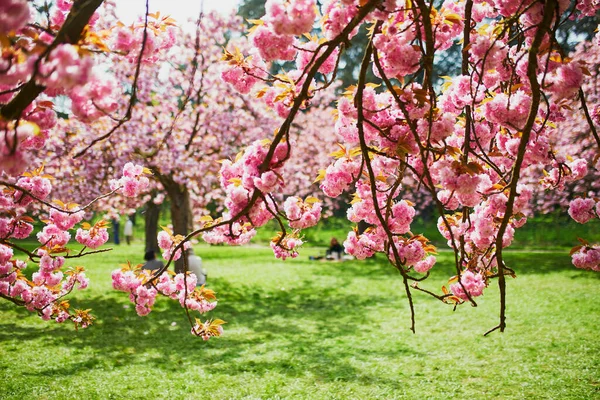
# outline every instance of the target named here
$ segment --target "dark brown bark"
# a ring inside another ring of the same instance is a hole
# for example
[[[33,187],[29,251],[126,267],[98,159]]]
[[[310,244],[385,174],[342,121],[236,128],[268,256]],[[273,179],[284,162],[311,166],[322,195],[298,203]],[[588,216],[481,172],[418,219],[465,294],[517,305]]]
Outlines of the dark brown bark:
[[[191,211],[189,191],[185,185],[181,185],[176,182],[169,176],[160,175],[159,178],[168,195],[171,206],[171,220],[173,227],[173,234],[185,236],[189,233],[192,224],[191,217]],[[175,262],[175,271],[179,273],[184,271],[183,258],[182,256],[180,259]]]
[[[151,250],[157,253],[160,251],[157,240],[158,228],[158,224],[160,212],[160,206],[154,203],[152,199],[146,203],[145,214],[145,250],[146,252]]]

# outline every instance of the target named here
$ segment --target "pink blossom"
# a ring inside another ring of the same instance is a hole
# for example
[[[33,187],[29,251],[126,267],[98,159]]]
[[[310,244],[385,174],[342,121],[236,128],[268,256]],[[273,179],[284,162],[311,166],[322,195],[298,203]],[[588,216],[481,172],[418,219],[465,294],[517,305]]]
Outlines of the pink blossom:
[[[124,175],[118,180],[111,180],[110,183],[111,190],[118,190],[127,197],[135,197],[139,195],[143,192],[148,189],[150,183],[148,178],[145,175],[144,168],[138,165],[134,165],[133,163],[126,163],[124,167]]]
[[[270,242],[270,246],[274,253],[275,257],[284,260],[289,257],[294,258],[298,256],[297,248],[303,244],[302,240],[296,237],[287,236],[282,239],[280,243],[275,240]]]
[[[356,14],[358,10],[354,1],[331,1],[326,5],[324,14],[326,18],[324,23],[325,37],[330,40],[339,35],[344,28]],[[353,37],[357,33],[358,29],[355,29],[350,33],[349,38]]]
[[[91,229],[87,230],[80,228],[77,230],[76,237],[76,241],[92,249],[96,249],[107,242],[109,237],[106,227],[96,228],[98,227],[92,227]]]
[[[583,73],[581,67],[575,62],[568,62],[570,63],[561,64],[553,73],[549,74],[547,81],[548,89],[555,97],[554,101],[558,101],[562,99],[575,97],[583,81]]]
[[[163,258],[169,260],[172,256],[172,260],[175,261],[181,257],[182,253],[182,249],[180,248],[175,251],[175,249],[179,244],[181,240],[174,237],[169,233],[165,231],[160,231],[157,237],[159,248],[163,249],[162,256]],[[188,241],[183,244],[183,250],[187,250],[191,247],[191,243]]]
[[[415,215],[415,209],[406,202],[407,201],[402,200],[392,206],[392,212],[388,223],[391,231],[396,234],[404,234],[410,230],[410,225],[412,222]]]
[[[49,273],[55,271],[59,269],[63,266],[65,261],[64,257],[52,257],[47,254],[42,254],[39,263],[39,267],[41,272]]]
[[[34,123],[42,130],[47,130],[53,128],[57,122],[56,113],[53,109],[46,107],[41,106],[37,106],[32,112],[27,115],[27,120]]]
[[[193,292],[196,286],[197,281],[197,277],[192,273],[185,275],[179,272],[174,278],[175,287],[179,291],[185,292],[187,289],[187,292]]]
[[[31,177],[25,177],[21,178],[17,181],[17,185],[29,191],[34,196],[38,199],[45,200],[51,191],[52,187],[50,180],[46,178],[39,176],[35,176]],[[25,195],[20,191],[15,191],[15,202],[21,206],[25,206],[29,204],[33,201],[32,197]]]
[[[260,175],[260,177],[255,177],[253,181],[256,188],[264,193],[269,193],[273,191],[279,184],[280,179],[274,171],[268,171]]]
[[[351,255],[359,259],[364,259],[373,256],[377,250],[378,251],[380,247],[378,243],[374,241],[371,235],[366,234],[358,235],[356,231],[352,231],[348,233],[347,239],[343,243],[346,253]]]
[[[260,26],[255,31],[252,39],[253,43],[258,49],[261,57],[264,61],[283,60],[292,60],[298,51],[293,48],[294,37],[289,35],[279,35],[273,32],[264,26]]]
[[[593,199],[586,199],[578,198],[570,202],[568,211],[569,215],[577,222],[583,224],[587,222],[591,219],[595,217],[594,212],[594,208],[596,204]]]
[[[414,49],[410,42],[411,38],[394,35],[376,35],[373,41],[373,43],[380,53],[382,67],[386,75],[391,78],[406,76],[417,71],[420,66],[421,52]],[[377,70],[374,71],[379,75]]]
[[[28,1],[24,0],[3,0],[0,4],[0,34],[6,34],[12,31],[16,31],[26,24],[30,17],[30,10]]]
[[[76,46],[69,44],[59,44],[50,54],[47,61],[41,65],[41,79],[44,85],[51,89],[65,91],[84,84],[89,78],[93,62],[90,57],[80,57]]]
[[[571,173],[568,177],[569,180],[572,181],[584,178],[588,174],[587,160],[582,158],[578,158],[566,164],[569,168]]]
[[[168,232],[164,231],[162,231],[158,233],[157,238],[159,247],[164,250],[168,249],[172,246],[173,242],[171,236]]]
[[[293,196],[287,198],[284,204],[284,210],[289,221],[290,227],[297,229],[304,229],[316,225],[320,218],[321,214],[321,202],[313,202],[311,203],[303,202],[300,198]]]
[[[284,2],[281,0],[267,0],[265,5],[266,15],[264,19],[267,24],[272,27],[275,33],[279,35],[301,35],[311,30],[316,17],[314,0],[293,0]]]
[[[2,244],[0,244],[0,264],[3,264],[9,261],[13,256],[13,250],[12,248]]]
[[[85,85],[76,87],[68,93],[72,101],[72,110],[76,117],[84,122],[92,122],[101,117],[109,115],[117,109],[118,105],[116,97],[117,91],[114,82],[108,79],[99,77],[92,75]]]
[[[481,295],[486,285],[481,273],[476,273],[476,274],[469,270],[465,270],[461,275],[461,280],[462,286],[459,282],[450,285],[450,289],[454,295],[465,301],[468,300],[467,292],[471,297],[476,297]]]
[[[519,89],[509,97],[503,93],[496,94],[492,100],[483,105],[484,115],[489,121],[503,125],[509,128],[518,130],[523,128],[527,119],[531,102],[530,96]]]
[[[337,160],[332,165],[328,166],[325,172],[325,176],[320,186],[326,195],[332,197],[337,197],[346,189],[353,180],[360,168],[360,164],[357,162],[345,157]]]
[[[253,76],[247,73],[242,66],[238,65],[230,65],[222,72],[221,77],[224,81],[234,86],[237,91],[243,94],[249,93],[253,87],[259,80]]]
[[[320,49],[318,54],[315,55],[316,50],[319,45],[317,42],[311,41],[301,45],[296,60],[296,65],[299,70],[304,70],[310,63],[312,59],[316,60],[324,53],[324,47]],[[329,74],[334,71],[339,53],[339,49],[336,48],[332,53],[321,65],[318,71],[323,74]]]
[[[415,263],[413,267],[416,272],[421,273],[425,273],[431,269],[433,267],[437,260],[436,260],[435,256],[429,256],[424,259],[416,263]]]
[[[37,235],[38,241],[43,245],[48,248],[57,247],[63,247],[67,244],[71,237],[71,235],[66,231],[53,224],[47,224]]]
[[[576,8],[581,11],[583,15],[588,16],[594,16],[600,8],[600,3],[596,0],[581,0],[576,2]]]
[[[84,215],[84,211],[80,211],[75,213],[66,213],[55,209],[50,209],[50,221],[58,227],[63,230],[67,230],[72,229],[74,225],[78,223],[83,219]]]
[[[572,254],[572,262],[575,267],[583,269],[590,269],[596,271],[600,271],[600,247],[596,246],[590,247],[584,246],[579,250]]]
[[[203,234],[203,240],[208,243],[211,244],[225,243],[231,245],[243,245],[249,243],[250,241],[257,233],[255,229],[250,229],[249,227],[239,223],[240,222],[236,222],[231,225],[231,230],[229,225],[223,225],[216,228]]]

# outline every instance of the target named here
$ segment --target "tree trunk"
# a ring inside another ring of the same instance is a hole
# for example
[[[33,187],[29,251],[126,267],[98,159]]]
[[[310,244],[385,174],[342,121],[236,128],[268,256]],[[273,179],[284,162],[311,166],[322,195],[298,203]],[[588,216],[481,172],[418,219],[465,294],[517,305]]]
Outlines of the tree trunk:
[[[189,192],[186,186],[178,184],[170,177],[161,175],[159,178],[165,189],[170,200],[171,208],[171,219],[173,227],[173,231],[174,235],[180,234],[178,235],[186,236],[190,231],[190,227],[192,226],[190,201]],[[175,272],[180,273],[184,272],[183,257],[175,262]]]
[[[145,218],[145,253],[151,250],[158,254],[160,253],[157,240],[158,228],[158,224],[160,212],[160,205],[155,204],[152,199],[146,203]]]

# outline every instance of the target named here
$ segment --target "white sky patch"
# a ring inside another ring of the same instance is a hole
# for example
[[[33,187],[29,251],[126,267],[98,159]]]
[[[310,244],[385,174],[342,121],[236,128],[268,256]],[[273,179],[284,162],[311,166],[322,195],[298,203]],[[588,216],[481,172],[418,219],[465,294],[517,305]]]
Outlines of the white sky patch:
[[[161,15],[169,15],[176,20],[179,26],[187,25],[189,19],[195,21],[200,11],[202,5],[205,12],[214,10],[224,15],[227,15],[237,10],[240,0],[235,0],[149,0],[150,14],[159,11]],[[117,8],[117,14],[123,23],[128,25],[135,21],[145,13],[145,0],[116,0]]]

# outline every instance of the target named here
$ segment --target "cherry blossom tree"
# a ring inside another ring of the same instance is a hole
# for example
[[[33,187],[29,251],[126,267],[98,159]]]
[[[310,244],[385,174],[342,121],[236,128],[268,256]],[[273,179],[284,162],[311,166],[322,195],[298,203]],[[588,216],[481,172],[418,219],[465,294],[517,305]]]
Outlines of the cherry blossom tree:
[[[256,23],[249,36],[258,51],[245,55],[228,49],[224,55],[231,71],[223,77],[242,92],[250,92],[255,84],[264,100],[286,118],[268,148],[249,148],[241,166],[223,165],[222,177],[239,176],[241,184],[224,182],[225,187],[240,186],[249,193],[240,202],[239,189],[231,190],[232,215],[255,226],[251,214],[259,211],[271,192],[278,190],[278,180],[268,180],[288,159],[294,145],[289,139],[293,121],[314,95],[334,80],[337,59],[362,24],[367,24],[370,33],[356,85],[350,87],[338,101],[335,129],[344,146],[319,176],[324,194],[335,197],[346,191],[354,192],[355,199],[347,214],[350,221],[368,223],[368,230],[350,232],[344,244],[347,252],[361,259],[382,252],[401,274],[412,312],[412,289],[420,290],[454,306],[475,301],[496,278],[500,289],[500,322],[488,332],[505,329],[506,278],[514,275],[514,270],[504,263],[503,250],[511,244],[515,230],[525,224],[533,191],[526,178],[538,171],[537,182],[558,193],[566,184],[582,179],[596,160],[579,151],[580,140],[569,151],[556,140],[572,109],[581,107],[586,116],[584,134],[597,136],[581,86],[589,70],[584,60],[568,58],[556,37],[557,30],[568,21],[596,13],[598,5],[594,2],[542,1],[447,1],[440,3],[421,1],[328,1],[318,8],[314,2],[269,0],[266,4],[266,15]],[[422,235],[413,235],[409,228],[415,214],[414,205],[398,196],[413,183],[427,190],[439,213],[438,228],[455,253],[456,274],[439,295],[421,286],[435,262],[435,250]],[[450,78],[439,88],[435,81],[435,57],[455,43],[461,43],[460,75]],[[295,255],[298,233],[285,234],[285,229],[273,244],[276,255]],[[260,62],[294,60],[295,66],[285,73],[270,76]],[[571,214],[587,220],[594,200],[576,203]],[[272,216],[281,220],[290,217],[278,211],[277,204],[267,204]],[[368,82],[367,73],[371,69],[383,82],[382,86]],[[318,18],[322,38],[308,35]],[[244,88],[234,77],[240,74],[248,76]],[[594,142],[591,152],[596,153],[600,145]],[[580,251],[592,254],[588,247]]]
[[[95,250],[108,240],[107,225],[103,220],[92,225],[84,221],[74,237],[83,247],[77,251],[68,245],[71,237],[69,231],[84,218],[84,214],[97,203],[116,193],[135,198],[146,192],[150,184],[148,168],[128,162],[111,172],[120,178],[110,180],[110,193],[92,195],[93,199],[86,205],[47,199],[52,188],[52,178],[42,167],[23,172],[40,159],[45,144],[63,151],[67,144],[59,138],[65,125],[57,122],[55,108],[57,103],[68,104],[68,111],[85,126],[100,120],[103,127],[111,126],[104,133],[89,144],[87,148],[109,137],[131,119],[134,106],[140,99],[137,95],[142,67],[154,63],[173,42],[173,20],[148,13],[148,2],[143,23],[126,27],[114,18],[114,4],[105,1],[102,12],[95,13],[104,2],[89,0],[62,1],[40,3],[15,0],[0,4],[2,58],[1,62],[0,125],[3,136],[0,165],[2,181],[0,244],[1,248],[0,297],[57,322],[73,321],[76,327],[87,327],[93,319],[88,310],[71,310],[65,298],[77,285],[81,290],[88,285],[82,266],[69,267],[65,274],[61,270],[71,259],[111,249]],[[214,292],[203,287],[195,288],[196,277],[192,274],[179,273],[173,277],[166,273],[157,276],[156,282],[138,266],[129,266],[113,273],[114,288],[128,292],[140,316],[149,313],[157,293],[178,299],[188,314],[194,335],[207,339],[221,334],[223,320],[192,320],[189,311],[207,312],[216,306]],[[120,89],[115,86],[116,79],[104,70],[106,57],[126,58],[133,66],[128,96],[120,96]],[[15,241],[31,236],[34,220],[26,213],[37,210],[46,226],[36,235],[40,245],[31,252]],[[26,263],[15,259],[14,249],[25,253],[29,261],[40,268],[29,281],[23,273]],[[73,193],[66,192],[62,198],[73,199]]]
[[[143,163],[152,173],[153,178],[146,195],[133,199],[114,196],[98,205],[99,209],[124,213],[145,203],[152,203],[167,199],[171,207],[172,235],[187,235],[197,219],[208,213],[207,205],[221,203],[224,198],[218,176],[221,159],[232,159],[245,145],[268,134],[280,117],[258,100],[245,98],[221,80],[222,65],[218,61],[230,35],[239,35],[242,24],[239,18],[225,18],[214,14],[200,15],[195,33],[177,32],[178,39],[164,58],[169,62],[159,61],[144,66],[137,82],[137,99],[144,107],[133,107],[130,121],[112,132],[102,143],[96,139],[110,129],[111,119],[104,118],[92,123],[75,118],[59,121],[60,129],[39,159],[58,179],[59,190],[83,203],[101,194],[108,185],[111,176],[127,162]],[[309,158],[299,155],[286,171],[288,185],[285,193],[309,197],[317,186],[311,186],[320,164],[324,163],[334,141],[333,128],[325,125],[330,111],[329,103],[335,98],[329,93],[297,121],[312,138],[302,150],[314,156]],[[124,87],[131,86],[134,78],[129,61],[122,57],[114,57],[110,64],[111,71]],[[129,106],[126,95],[120,102],[118,110]],[[184,267],[182,258],[175,267],[182,272]]]

